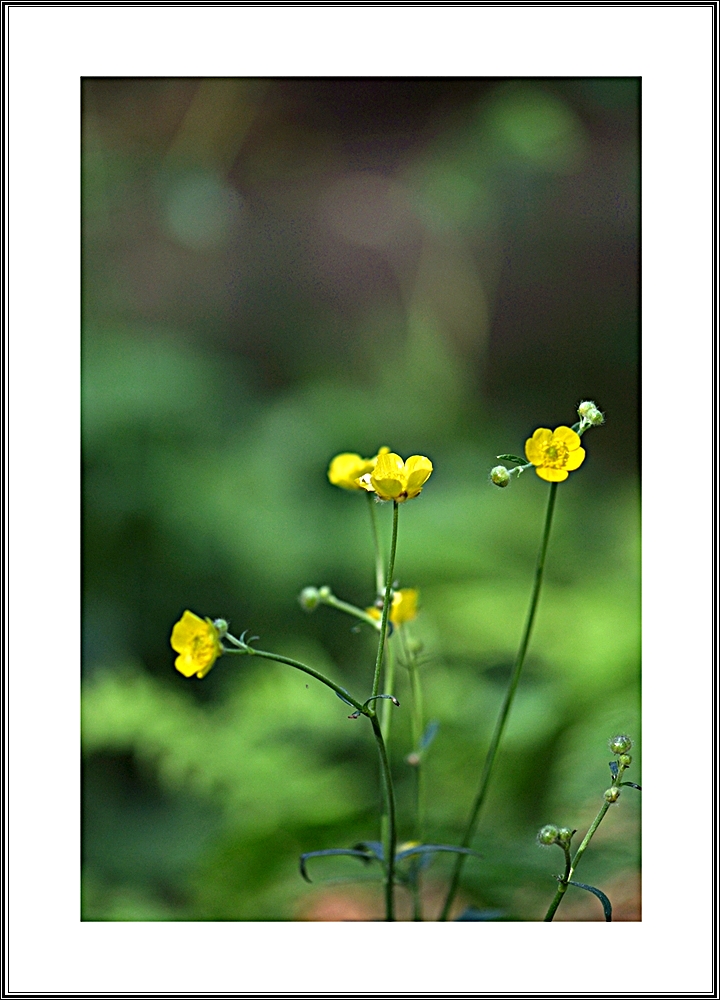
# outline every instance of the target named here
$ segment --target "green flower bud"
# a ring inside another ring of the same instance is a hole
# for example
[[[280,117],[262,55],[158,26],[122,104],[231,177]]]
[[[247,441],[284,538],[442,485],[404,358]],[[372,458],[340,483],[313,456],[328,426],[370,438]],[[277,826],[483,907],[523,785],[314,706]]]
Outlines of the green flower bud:
[[[317,606],[320,599],[320,595],[317,588],[310,586],[303,589],[300,594],[298,599],[300,604],[305,611],[312,612]]]
[[[318,593],[319,599],[324,601],[331,596],[331,591],[330,586],[324,585],[319,588]]]
[[[620,796],[620,789],[616,787],[609,787],[604,793],[604,797],[608,803],[612,803],[616,802]]]
[[[632,758],[630,755],[624,754],[618,758],[620,764],[624,767],[629,767],[632,762]]]
[[[543,845],[551,845],[557,843],[559,835],[559,831],[557,827],[551,823],[541,828],[537,835],[538,842]]]
[[[510,474],[507,468],[503,466],[497,466],[492,469],[490,473],[490,478],[493,484],[501,488],[507,487],[510,483]]]
[[[228,628],[228,623],[226,620],[218,618],[212,623],[216,629],[218,633],[218,638],[221,639],[227,634]]]
[[[562,827],[558,831],[558,841],[562,844],[569,844],[575,831],[568,829],[570,828]]]
[[[633,742],[629,735],[621,734],[613,737],[608,741],[608,746],[611,752],[620,755],[625,754],[633,747]]]
[[[585,422],[594,426],[598,426],[604,423],[604,416],[593,401],[582,401],[578,408],[578,414]]]

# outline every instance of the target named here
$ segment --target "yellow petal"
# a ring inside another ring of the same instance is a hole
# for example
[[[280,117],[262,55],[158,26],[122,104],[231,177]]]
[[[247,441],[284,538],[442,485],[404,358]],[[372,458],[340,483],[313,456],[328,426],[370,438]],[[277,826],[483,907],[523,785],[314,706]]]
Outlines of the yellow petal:
[[[197,665],[189,653],[183,653],[176,658],[175,663],[176,669],[187,678],[192,677],[197,671]]]
[[[393,602],[390,615],[390,618],[393,623],[399,625],[412,620],[417,616],[417,607],[418,593],[417,589],[407,588],[396,591],[393,596]]]
[[[541,465],[543,461],[544,457],[540,444],[533,438],[526,439],[525,448],[525,453],[528,460],[534,465]]]
[[[543,467],[537,467],[535,470],[538,476],[548,482],[561,482],[568,478],[568,472],[564,469],[558,469]]]
[[[415,455],[410,457],[405,463],[404,469],[407,483],[406,489],[409,497],[417,495],[423,485],[427,481],[433,470],[433,466],[430,460],[424,456]]]
[[[171,636],[170,642],[172,647],[176,652],[181,653],[187,649],[193,638],[198,632],[199,627],[203,632],[206,628],[206,623],[200,618],[188,610],[186,610],[180,620],[174,625]]]
[[[388,453],[379,456],[371,477],[372,486],[380,499],[389,500],[398,498],[405,488],[404,463],[401,457],[394,453]]]
[[[358,489],[357,479],[364,474],[372,470],[374,464],[373,460],[364,459],[356,453],[341,453],[333,458],[328,469],[328,479],[332,484],[345,489]]]
[[[570,452],[565,468],[568,472],[576,470],[583,462],[585,458],[585,450],[581,447]]]
[[[404,482],[396,478],[379,479],[373,474],[371,479],[372,485],[378,497],[382,500],[394,500],[399,498],[404,491]]]
[[[580,436],[573,430],[566,426],[562,426],[555,429],[553,433],[553,437],[559,439],[567,446],[570,451],[577,449],[580,445]]]
[[[372,474],[379,479],[388,478],[400,478],[404,470],[405,464],[400,456],[395,453],[387,453],[379,454],[375,467]]]

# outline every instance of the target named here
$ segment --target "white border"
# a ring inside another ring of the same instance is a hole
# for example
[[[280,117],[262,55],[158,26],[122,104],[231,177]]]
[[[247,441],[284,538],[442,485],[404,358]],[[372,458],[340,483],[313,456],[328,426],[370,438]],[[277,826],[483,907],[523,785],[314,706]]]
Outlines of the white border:
[[[9,56],[10,249],[9,325],[11,525],[10,536],[10,859],[9,994],[234,994],[709,995],[711,968],[709,865],[710,712],[704,710],[710,694],[709,470],[701,461],[711,452],[701,430],[711,424],[711,5],[281,6],[7,5]],[[642,924],[487,924],[483,925],[80,923],[78,871],[79,453],[79,79],[82,75],[277,76],[307,75],[643,76],[644,574],[644,918]]]

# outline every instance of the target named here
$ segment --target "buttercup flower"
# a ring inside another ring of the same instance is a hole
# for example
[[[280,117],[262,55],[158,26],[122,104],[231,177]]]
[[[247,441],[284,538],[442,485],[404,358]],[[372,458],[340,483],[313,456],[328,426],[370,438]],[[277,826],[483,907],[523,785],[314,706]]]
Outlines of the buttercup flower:
[[[383,453],[378,456],[377,462],[373,470],[363,475],[359,480],[360,486],[369,492],[375,492],[380,500],[401,502],[418,496],[433,470],[432,464],[428,458],[418,455],[412,456],[404,462],[400,456],[394,453]]]
[[[180,654],[175,661],[176,669],[186,677],[196,676],[203,679],[223,651],[220,641],[218,630],[210,619],[202,619],[187,609],[181,618],[173,627],[170,642],[173,649]]]
[[[390,621],[397,626],[414,619],[417,613],[418,590],[408,588],[394,591],[389,614]],[[376,620],[381,620],[381,610],[374,606],[367,609],[367,613]]]
[[[341,453],[333,458],[328,469],[328,476],[330,483],[345,489],[361,489],[362,487],[358,481],[360,477],[373,471],[379,456],[388,453],[390,449],[383,446],[373,458],[363,458],[357,453]]]
[[[541,427],[526,441],[525,452],[528,459],[535,467],[536,475],[549,482],[561,482],[568,478],[569,472],[578,469],[585,457],[585,451],[580,445],[580,436],[569,427],[561,426],[552,431]]]

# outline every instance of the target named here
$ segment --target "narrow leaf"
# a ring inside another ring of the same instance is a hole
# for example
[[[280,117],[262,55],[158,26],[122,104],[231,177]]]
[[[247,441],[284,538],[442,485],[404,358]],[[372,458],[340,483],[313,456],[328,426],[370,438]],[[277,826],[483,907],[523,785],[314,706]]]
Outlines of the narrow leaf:
[[[585,884],[573,881],[569,881],[568,884],[584,889],[592,893],[601,901],[603,908],[606,922],[612,921],[612,907],[609,899],[603,892],[595,887]]]
[[[340,693],[336,691],[336,694],[338,698],[346,704],[353,708],[355,707],[351,701],[350,701],[346,698]]]
[[[505,914],[503,910],[497,909],[492,909],[480,910],[469,906],[461,915],[456,918],[456,921],[488,921],[499,920],[503,918]]]
[[[517,465],[523,465],[527,464],[527,460],[519,457],[512,454],[503,454],[496,456],[498,460],[504,461],[509,461],[514,463]]]
[[[368,842],[362,842],[355,844],[353,849],[356,850],[363,851],[373,856],[380,861],[384,861],[384,850],[381,842],[370,841]]]
[[[300,872],[303,878],[309,883],[311,882],[306,870],[306,861],[312,857],[345,855],[359,857],[366,862],[373,860],[372,855],[365,851],[349,849],[328,849],[308,852],[301,855],[299,861]]]
[[[433,741],[439,729],[439,723],[436,721],[430,721],[427,726],[420,740],[420,750],[424,750],[428,748]]]
[[[483,857],[479,853],[471,849],[448,845],[434,845],[422,845],[402,851],[396,854],[396,860],[400,860],[406,857],[417,854],[428,854],[440,852],[448,852],[462,854],[473,855],[479,858]]]
[[[640,791],[642,790],[641,786],[633,782],[629,781],[625,781],[620,783],[621,786],[627,786],[632,787]]]

